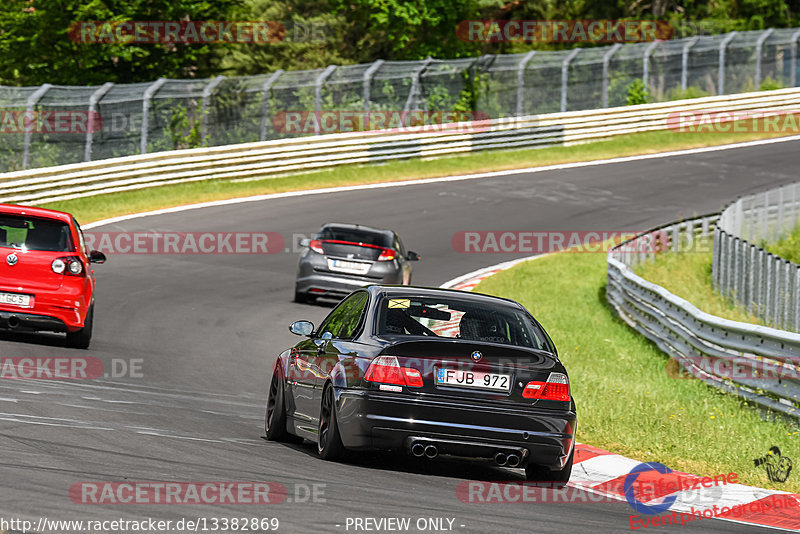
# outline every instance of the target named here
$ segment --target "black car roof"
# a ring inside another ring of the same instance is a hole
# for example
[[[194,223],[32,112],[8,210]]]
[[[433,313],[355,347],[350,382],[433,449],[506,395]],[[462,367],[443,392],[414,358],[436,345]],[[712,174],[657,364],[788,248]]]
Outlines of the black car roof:
[[[436,288],[416,286],[392,285],[371,285],[366,288],[373,297],[385,296],[389,297],[397,295],[407,296],[412,295],[423,297],[428,296],[445,296],[456,297],[462,300],[470,302],[479,303],[490,301],[500,304],[511,305],[515,307],[525,309],[522,305],[511,299],[482,294],[451,289]]]

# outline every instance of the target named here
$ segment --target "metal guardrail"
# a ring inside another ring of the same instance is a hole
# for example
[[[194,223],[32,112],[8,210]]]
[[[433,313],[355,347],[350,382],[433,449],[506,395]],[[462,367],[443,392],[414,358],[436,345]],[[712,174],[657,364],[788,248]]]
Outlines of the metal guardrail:
[[[800,88],[769,91],[595,110],[539,115],[516,118],[411,128],[398,132],[354,132],[148,154],[0,174],[0,202],[41,203],[158,186],[206,180],[263,179],[292,172],[312,170],[347,164],[366,164],[406,158],[442,156],[491,149],[530,148],[578,143],[632,133],[663,130],[676,123],[679,112],[770,110],[795,110],[800,102]]]
[[[653,342],[691,375],[717,388],[739,396],[761,407],[800,419],[800,334],[720,318],[701,311],[685,300],[635,274],[631,269],[639,263],[651,260],[666,246],[673,251],[695,249],[699,237],[710,238],[717,224],[718,213],[659,227],[610,249],[607,259],[607,300],[628,324]]]
[[[765,251],[759,244],[763,242],[774,242],[788,235],[800,222],[800,182],[767,191],[742,197],[723,210],[714,238],[714,250],[712,276],[715,288],[743,305],[747,310],[775,327],[800,332],[800,265]]]
[[[711,96],[758,90],[764,81],[775,87],[797,87],[799,28],[781,28],[604,46],[441,60],[388,61],[305,70],[202,79],[161,79],[144,83],[79,86],[0,87],[0,109],[25,111],[44,115],[65,112],[88,113],[92,127],[55,132],[46,126],[4,137],[0,152],[0,170],[16,170],[156,152],[190,146],[215,146],[271,140],[294,135],[286,132],[280,115],[293,111],[399,112],[403,110],[445,111],[468,108],[486,119],[613,107],[626,104],[631,83],[642,82],[652,103],[673,100],[686,91]],[[312,135],[337,131],[335,125],[322,132],[319,123],[301,134]]]

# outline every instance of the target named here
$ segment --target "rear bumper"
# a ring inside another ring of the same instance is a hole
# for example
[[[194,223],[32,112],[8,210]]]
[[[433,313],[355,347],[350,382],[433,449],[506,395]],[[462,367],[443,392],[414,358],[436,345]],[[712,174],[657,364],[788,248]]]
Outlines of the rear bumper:
[[[307,275],[298,277],[296,281],[295,291],[298,293],[321,296],[338,297],[340,298],[348,295],[353,291],[359,288],[372,284],[398,284],[402,282],[402,276],[398,273],[393,273],[382,278],[382,279],[341,274],[330,274],[313,272]]]
[[[58,318],[49,316],[0,310],[0,330],[17,331],[25,332],[40,331],[66,332],[69,330],[64,321]]]
[[[561,470],[573,449],[576,415],[574,411],[558,411],[521,407],[490,406],[460,401],[433,400],[367,391],[345,389],[337,391],[337,417],[344,445],[351,449],[374,449],[408,451],[413,443],[420,440],[437,444],[440,454],[491,459],[499,452],[507,452],[511,449],[519,451],[522,458],[521,466],[531,463]]]
[[[0,305],[0,329],[7,329],[35,331],[75,331],[83,328],[91,299],[91,286],[86,279],[77,277],[73,280],[67,280],[58,290],[29,290],[25,288],[7,287],[0,285],[0,291],[33,295],[33,308],[24,308],[8,305]],[[22,324],[17,328],[10,328],[8,321],[11,315],[19,318]]]

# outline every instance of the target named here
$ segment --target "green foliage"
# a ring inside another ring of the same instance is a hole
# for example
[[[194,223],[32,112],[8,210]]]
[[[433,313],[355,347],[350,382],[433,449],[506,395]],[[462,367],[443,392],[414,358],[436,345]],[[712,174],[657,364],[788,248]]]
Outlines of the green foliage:
[[[232,6],[240,0],[218,0],[211,2],[204,0],[112,0],[105,2],[97,0],[12,0],[0,4],[0,81],[0,85],[38,85],[44,83],[71,85],[99,84],[108,81],[123,83],[154,80],[161,76],[181,78],[206,76],[216,70],[216,62],[211,50],[219,45],[203,44],[178,44],[174,45],[76,42],[82,41],[80,32],[70,34],[70,25],[83,21],[228,20]]]
[[[649,103],[649,95],[647,90],[644,85],[643,81],[640,79],[636,79],[627,86],[627,99],[626,101],[627,105],[634,105]]]
[[[762,247],[766,250],[782,258],[786,259],[800,265],[800,226],[797,226],[790,234],[774,243],[762,243]]]
[[[699,87],[695,86],[690,86],[683,90],[679,88],[672,89],[668,94],[668,100],[678,100],[698,98],[709,96],[711,95],[708,92]]]
[[[764,91],[775,90],[784,88],[785,86],[768,76],[765,80],[763,80],[759,86],[759,90]]]
[[[190,114],[185,106],[179,105],[172,108],[170,111],[168,132],[172,143],[172,149],[175,150],[200,147],[204,144],[206,140],[201,139],[201,126],[202,118],[195,114]]]

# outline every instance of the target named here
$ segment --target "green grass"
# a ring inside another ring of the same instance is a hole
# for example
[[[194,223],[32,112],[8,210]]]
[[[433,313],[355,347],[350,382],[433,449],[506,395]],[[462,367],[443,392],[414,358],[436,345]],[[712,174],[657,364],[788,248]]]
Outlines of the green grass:
[[[322,171],[302,173],[245,182],[227,181],[207,181],[160,187],[58,202],[44,203],[43,207],[71,212],[83,223],[115,216],[193,203],[255,195],[347,185],[376,183],[436,177],[490,171],[497,171],[562,163],[602,159],[732,143],[779,136],[773,133],[694,133],[663,131],[618,136],[609,140],[569,146],[558,146],[539,149],[527,149],[483,152],[424,160],[397,161],[384,164],[342,166]]]
[[[762,247],[769,252],[798,264],[800,264],[800,226],[798,226],[787,236],[774,243],[763,243]]]
[[[724,297],[712,287],[712,254],[708,252],[691,252],[663,253],[654,261],[642,264],[633,269],[636,274],[649,281],[663,287],[674,294],[690,302],[704,312],[731,320],[756,324],[767,325],[764,321],[756,316],[748,313],[745,308]],[[711,240],[700,241],[698,248],[705,250],[711,250]]]
[[[673,378],[665,371],[669,358],[617,317],[605,300],[606,254],[580,254],[560,253],[522,264],[482,281],[475,291],[509,297],[522,303],[540,320],[554,340],[569,374],[579,413],[577,436],[580,441],[642,461],[658,461],[673,469],[703,475],[737,472],[740,483],[795,492],[800,491],[800,474],[793,472],[785,484],[771,484],[763,470],[754,467],[752,460],[765,454],[770,447],[779,446],[783,454],[797,461],[800,456],[800,430],[781,420],[768,421],[736,397],[719,392],[698,380]]]

